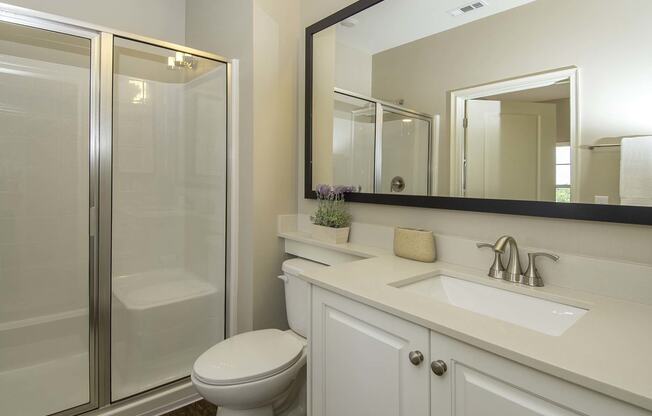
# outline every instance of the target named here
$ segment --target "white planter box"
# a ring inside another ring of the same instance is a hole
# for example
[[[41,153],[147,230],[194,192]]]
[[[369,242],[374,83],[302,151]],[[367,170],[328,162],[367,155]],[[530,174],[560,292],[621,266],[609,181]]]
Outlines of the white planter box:
[[[328,227],[312,224],[312,238],[318,240],[338,244],[342,244],[347,242],[349,237],[350,227],[340,228],[336,228]]]

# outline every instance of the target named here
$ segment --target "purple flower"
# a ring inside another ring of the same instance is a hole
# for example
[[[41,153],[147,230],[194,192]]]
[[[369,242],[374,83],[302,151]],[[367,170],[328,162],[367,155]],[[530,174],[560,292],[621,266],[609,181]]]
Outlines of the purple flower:
[[[360,192],[360,186],[345,185],[341,185],[333,186],[324,184],[320,184],[316,186],[315,190],[319,199],[342,199],[345,193]]]
[[[332,192],[336,195],[344,195],[342,194],[357,192],[359,189],[359,187],[350,185],[338,185],[333,188]]]
[[[320,184],[316,186],[316,191],[318,195],[318,197],[323,198],[328,198],[329,196],[332,192],[332,187],[329,185],[324,184]]]

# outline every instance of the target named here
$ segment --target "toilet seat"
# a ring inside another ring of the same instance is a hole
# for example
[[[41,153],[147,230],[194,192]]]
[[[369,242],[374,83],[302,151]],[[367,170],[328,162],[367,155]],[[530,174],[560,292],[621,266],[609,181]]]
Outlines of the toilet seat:
[[[302,356],[304,344],[295,337],[286,332],[275,329],[267,329],[243,333],[227,339],[215,345],[200,356],[196,361],[193,367],[193,377],[205,384],[216,386],[224,386],[248,383],[271,377],[284,371],[297,362]]]

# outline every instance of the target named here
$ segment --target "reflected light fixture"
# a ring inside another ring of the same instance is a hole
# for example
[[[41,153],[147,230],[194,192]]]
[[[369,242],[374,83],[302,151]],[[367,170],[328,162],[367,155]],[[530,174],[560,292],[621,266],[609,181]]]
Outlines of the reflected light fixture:
[[[352,17],[350,17],[340,22],[341,26],[348,28],[352,28],[356,26],[359,22],[359,20]]]
[[[131,79],[127,82],[135,88],[136,92],[132,99],[132,104],[142,104],[147,100],[148,96],[147,85],[145,81],[136,79]]]
[[[174,56],[169,56],[167,59],[167,63],[168,69],[172,70],[181,68],[190,69],[194,69],[197,64],[197,59],[190,54],[180,52],[176,52]]]

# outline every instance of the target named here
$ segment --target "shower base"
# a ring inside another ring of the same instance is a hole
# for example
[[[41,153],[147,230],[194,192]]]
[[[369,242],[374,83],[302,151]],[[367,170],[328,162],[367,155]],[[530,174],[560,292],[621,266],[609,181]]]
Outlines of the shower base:
[[[40,416],[60,411],[89,402],[88,312],[84,309],[29,318],[21,321],[6,322],[0,325],[0,415]]]

